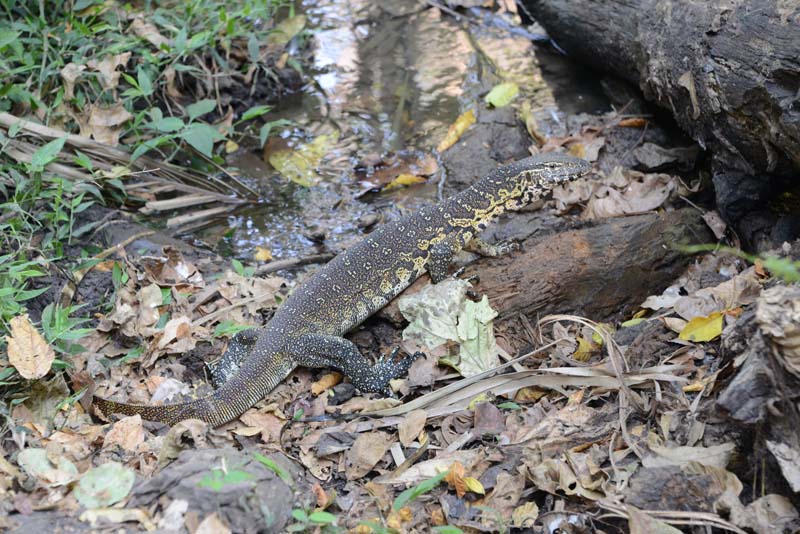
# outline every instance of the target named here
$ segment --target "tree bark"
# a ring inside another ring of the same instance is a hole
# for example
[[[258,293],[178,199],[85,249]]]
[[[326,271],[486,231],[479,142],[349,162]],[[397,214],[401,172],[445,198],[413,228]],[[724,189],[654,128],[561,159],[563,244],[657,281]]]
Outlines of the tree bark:
[[[699,212],[693,209],[682,209],[673,212],[609,219],[597,226],[555,234],[537,243],[523,246],[522,252],[499,258],[483,258],[469,266],[463,277],[478,276],[480,281],[474,286],[477,292],[488,295],[492,306],[499,311],[501,317],[522,313],[527,315],[559,313],[573,313],[597,320],[619,319],[627,312],[639,305],[650,295],[659,293],[680,275],[691,259],[675,247],[681,244],[710,243],[713,239]]]
[[[612,72],[638,85],[646,97],[672,112],[680,126],[702,145],[712,151],[714,179],[721,211],[732,222],[740,220],[748,211],[763,206],[780,179],[790,178],[796,185],[800,163],[800,2],[787,0],[524,0],[534,18],[543,25],[556,43],[571,55],[595,67]]]

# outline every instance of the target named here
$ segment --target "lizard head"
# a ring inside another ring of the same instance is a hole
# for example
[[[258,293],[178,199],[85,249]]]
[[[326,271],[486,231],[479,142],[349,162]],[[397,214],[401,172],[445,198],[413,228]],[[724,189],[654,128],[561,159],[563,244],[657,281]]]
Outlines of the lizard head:
[[[506,187],[503,191],[507,193],[503,199],[507,209],[512,210],[518,209],[544,196],[557,186],[574,180],[589,173],[592,167],[588,162],[579,158],[562,154],[548,153],[529,157],[499,168],[498,173],[506,183]]]

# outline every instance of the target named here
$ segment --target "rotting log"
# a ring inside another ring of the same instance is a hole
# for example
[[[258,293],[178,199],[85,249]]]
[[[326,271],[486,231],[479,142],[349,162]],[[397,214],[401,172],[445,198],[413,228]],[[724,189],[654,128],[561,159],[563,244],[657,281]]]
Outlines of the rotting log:
[[[659,293],[680,275],[691,258],[679,250],[677,245],[713,242],[713,237],[696,209],[686,208],[671,212],[608,219],[595,226],[551,235],[536,243],[523,242],[522,250],[506,257],[481,259],[467,267],[464,277],[478,275],[479,281],[475,286],[476,291],[489,296],[490,302],[502,317],[519,313],[543,316],[552,313],[574,313],[596,320],[618,319],[626,312],[639,305],[650,295]]]
[[[535,234],[521,243],[521,249],[505,256],[480,258],[466,268],[461,278],[476,277],[475,291],[488,296],[492,307],[499,312],[500,319],[521,313],[532,317],[556,313],[573,313],[600,321],[618,319],[653,294],[658,294],[681,274],[691,258],[680,251],[676,245],[710,243],[714,239],[697,209],[685,208],[672,212],[631,216],[604,220],[593,226],[551,234],[543,238]],[[401,320],[396,300],[379,313],[395,322]],[[430,281],[426,275],[405,292],[415,292]]]
[[[760,210],[786,180],[796,186],[800,174],[800,3],[771,0],[731,0],[723,2],[672,0],[524,0],[533,17],[545,27],[554,41],[570,55],[596,68],[611,72],[639,86],[646,98],[671,111],[680,126],[712,153],[714,181],[719,209],[730,222],[737,223],[750,212]]]

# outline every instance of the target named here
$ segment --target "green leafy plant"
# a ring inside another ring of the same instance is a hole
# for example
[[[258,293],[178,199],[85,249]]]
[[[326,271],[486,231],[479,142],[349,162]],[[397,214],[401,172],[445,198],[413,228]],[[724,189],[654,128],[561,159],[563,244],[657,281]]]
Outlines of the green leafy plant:
[[[216,467],[204,475],[197,485],[202,488],[207,488],[215,492],[219,492],[227,486],[245,482],[254,478],[253,474],[240,470],[233,469],[225,470]]]
[[[319,531],[330,534],[344,532],[344,530],[335,525],[336,518],[333,514],[323,511],[314,511],[310,512],[300,509],[294,509],[291,516],[295,519],[296,523],[290,525],[286,528],[287,532],[294,532]]]
[[[231,259],[232,266],[235,272],[239,275],[245,277],[252,277],[255,273],[255,267],[250,266],[246,267],[236,258]]]
[[[405,490],[396,497],[393,503],[392,509],[396,511],[403,507],[403,506],[435,488],[446,477],[449,472],[449,470],[438,474],[430,479],[426,480],[411,488]]]

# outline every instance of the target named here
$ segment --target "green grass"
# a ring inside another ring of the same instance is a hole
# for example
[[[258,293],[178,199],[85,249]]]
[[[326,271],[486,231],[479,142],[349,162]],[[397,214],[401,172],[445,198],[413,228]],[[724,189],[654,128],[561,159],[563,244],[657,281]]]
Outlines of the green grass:
[[[0,0],[0,110],[70,133],[90,135],[103,143],[116,140],[136,158],[151,150],[151,156],[206,170],[224,162],[225,139],[240,142],[245,135],[257,139],[260,133],[251,129],[258,118],[271,110],[260,95],[280,92],[287,67],[300,70],[299,61],[283,53],[289,38],[302,45],[304,18],[293,17],[303,24],[279,25],[274,20],[293,20],[291,3],[284,0],[238,0],[149,2]],[[77,224],[79,214],[94,204],[124,200],[123,182],[117,176],[99,173],[88,156],[77,151],[64,162],[64,138],[45,144],[13,127],[0,130],[0,395],[23,382],[6,360],[6,342],[10,319],[26,313],[29,302],[49,289],[38,281],[59,269],[68,271],[71,263],[84,261],[96,252],[83,247],[78,259],[65,257],[90,236],[98,223]],[[89,331],[79,306],[62,308],[50,303],[35,324],[59,355],[54,370],[69,366],[69,356],[80,350],[80,338]],[[39,145],[28,164],[11,158],[6,149],[19,140]],[[47,167],[55,161],[80,168],[93,179],[79,181],[62,176]],[[240,88],[259,87],[254,100],[236,92]],[[262,144],[277,122],[261,125]],[[283,55],[280,69],[275,61]]]

